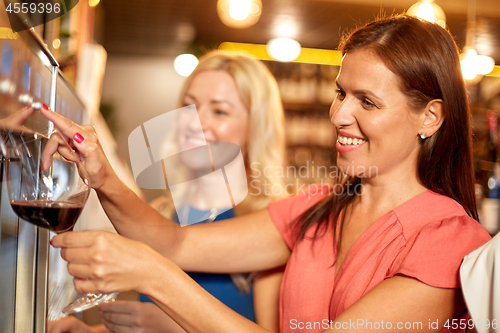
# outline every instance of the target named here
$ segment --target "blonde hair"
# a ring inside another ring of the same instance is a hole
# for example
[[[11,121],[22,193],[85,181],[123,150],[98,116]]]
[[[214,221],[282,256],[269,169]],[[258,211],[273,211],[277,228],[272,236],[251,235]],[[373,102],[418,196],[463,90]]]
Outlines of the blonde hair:
[[[244,201],[235,207],[235,215],[241,215],[267,207],[268,202],[286,197],[285,185],[283,177],[277,177],[273,175],[264,175],[264,169],[267,165],[275,168],[284,167],[285,145],[284,120],[284,113],[277,82],[266,66],[258,60],[244,53],[217,51],[213,51],[200,58],[198,66],[186,80],[181,91],[179,103],[181,105],[187,91],[196,75],[205,71],[223,71],[229,74],[234,80],[239,96],[249,113],[249,123],[245,162],[249,184],[249,193]],[[172,217],[174,210],[171,199],[161,198],[155,201],[156,208],[165,216]],[[273,193],[274,188],[280,189],[277,194]]]
[[[284,123],[284,112],[276,80],[264,64],[248,55],[241,53],[218,51],[212,51],[201,58],[197,67],[186,80],[181,91],[179,104],[183,106],[183,99],[195,76],[201,72],[208,71],[223,71],[229,74],[234,80],[239,96],[249,113],[249,123],[246,153],[244,158],[249,186],[249,193],[245,199],[234,208],[235,215],[241,215],[265,208],[270,201],[281,199],[286,196],[285,183],[284,178],[273,175],[265,175],[264,171],[266,166],[270,166],[274,168],[284,167],[285,142]],[[153,201],[151,205],[168,218],[172,218],[175,212],[171,196],[168,194]],[[248,294],[250,290],[250,284],[256,273],[246,274],[230,274],[232,280],[242,294]],[[276,195],[273,190],[277,186],[280,192]],[[173,143],[175,140],[166,140]]]

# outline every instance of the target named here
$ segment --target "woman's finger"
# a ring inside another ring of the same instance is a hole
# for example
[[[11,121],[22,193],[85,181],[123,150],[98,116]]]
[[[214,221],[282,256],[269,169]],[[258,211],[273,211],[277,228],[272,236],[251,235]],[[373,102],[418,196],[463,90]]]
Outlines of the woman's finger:
[[[82,127],[73,122],[69,119],[49,109],[42,108],[41,111],[42,115],[54,123],[55,127],[65,136],[68,138],[73,138],[76,133],[80,133],[86,131]]]
[[[106,291],[102,291],[97,287],[95,282],[91,280],[78,278],[75,277],[73,280],[73,283],[76,291],[80,293],[107,293]]]
[[[68,273],[76,279],[84,279],[94,283],[97,278],[98,278],[100,274],[95,272],[95,269],[94,269],[87,264],[77,264],[69,262],[67,266]]]
[[[51,240],[51,245],[56,248],[65,248],[63,247],[72,248],[78,248],[89,247],[93,245],[96,240],[98,241],[106,236],[105,234],[110,232],[100,231],[79,231],[77,232],[70,231],[54,236]]]
[[[98,142],[95,132],[91,126],[81,126],[73,122],[69,119],[54,112],[50,110],[43,110],[42,114],[49,120],[52,121],[57,129],[62,135],[65,138],[71,139],[72,144],[79,152],[85,156],[90,155],[95,152],[95,146]]]
[[[116,177],[116,176],[100,144],[94,128],[90,125],[84,126],[80,126],[68,119],[56,113],[49,110],[42,110],[42,114],[49,120],[53,122],[62,138],[55,138],[62,144],[67,144],[68,140],[70,143],[70,147],[74,147],[77,152],[76,154],[80,160],[79,167],[80,176],[88,180],[88,184],[93,188],[98,190],[104,185],[106,180],[110,177]],[[52,143],[50,147],[51,149],[47,151],[47,155],[54,152],[55,144]],[[59,145],[57,149],[61,149],[60,152],[65,151]]]
[[[57,151],[67,160],[74,162],[79,162],[79,158],[78,153],[74,150],[72,148],[66,140],[62,136],[60,133],[53,133],[51,137],[46,144],[42,153],[42,167],[44,171],[49,168],[52,155]]]
[[[103,311],[102,316],[103,320],[104,320],[109,323],[116,325],[128,326],[132,326],[134,323],[133,318],[130,314],[126,313],[114,312],[109,312]]]
[[[47,321],[47,333],[78,333],[91,332],[88,326],[74,317],[70,316],[68,317],[62,318],[56,321]]]
[[[28,118],[33,114],[34,110],[31,105],[28,105],[28,106],[20,110],[19,110],[13,114],[8,116],[1,120],[0,121],[0,126],[8,127],[11,126],[18,126],[20,125]]]
[[[109,313],[119,313],[128,314],[133,313],[134,309],[131,305],[131,303],[137,303],[134,301],[122,301],[118,300],[118,301],[99,304],[99,308],[102,312]]]
[[[108,330],[113,333],[135,333],[137,332],[136,328],[128,326],[123,325],[119,323],[113,323],[108,321],[103,318],[103,320],[102,318],[103,323]]]
[[[87,247],[83,247],[85,248],[62,248],[61,251],[61,256],[63,259],[69,263],[76,264],[90,264],[99,260],[95,258],[93,258],[91,254],[89,254],[90,249]]]

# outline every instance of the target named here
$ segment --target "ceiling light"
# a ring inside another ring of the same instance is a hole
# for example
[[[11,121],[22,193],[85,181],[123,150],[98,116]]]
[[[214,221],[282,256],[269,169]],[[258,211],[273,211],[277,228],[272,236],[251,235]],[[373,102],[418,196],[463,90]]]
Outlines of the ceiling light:
[[[250,9],[251,1],[249,0],[244,0],[234,1],[234,0],[229,2],[229,16],[235,20],[241,21],[247,18],[250,13]]]
[[[217,5],[217,12],[222,22],[226,25],[233,28],[247,28],[258,22],[262,11],[262,4],[261,0],[218,0]]]
[[[301,51],[301,47],[300,43],[295,40],[288,38],[275,38],[268,41],[266,48],[268,53],[270,57],[278,61],[285,62],[289,62],[294,60],[300,55]]]
[[[446,25],[446,17],[444,12],[441,7],[434,3],[434,0],[421,0],[413,5],[408,9],[407,14],[424,20],[438,24],[444,28]]]
[[[178,56],[177,56],[174,61],[174,68],[176,72],[182,76],[186,77],[190,75],[196,67],[198,64],[198,60],[195,55],[189,54],[182,54]]]

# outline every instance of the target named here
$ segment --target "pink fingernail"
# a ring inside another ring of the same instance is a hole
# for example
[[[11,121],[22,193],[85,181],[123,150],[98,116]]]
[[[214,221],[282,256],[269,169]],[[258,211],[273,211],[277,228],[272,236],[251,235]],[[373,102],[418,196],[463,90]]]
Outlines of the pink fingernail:
[[[44,167],[43,162],[40,167],[40,172],[43,172],[44,171]]]
[[[42,107],[46,110],[49,110],[49,107],[44,103],[42,103]]]
[[[81,144],[85,139],[81,134],[77,133],[73,136],[73,138],[77,143]]]

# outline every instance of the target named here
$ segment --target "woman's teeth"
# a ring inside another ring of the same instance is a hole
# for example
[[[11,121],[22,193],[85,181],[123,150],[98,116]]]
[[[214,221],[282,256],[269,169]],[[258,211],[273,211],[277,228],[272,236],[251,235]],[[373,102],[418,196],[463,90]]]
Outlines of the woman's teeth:
[[[205,140],[191,137],[187,137],[186,141],[189,143],[197,146],[206,145],[206,141]]]
[[[343,145],[358,145],[362,144],[366,142],[367,141],[363,139],[346,137],[338,136],[337,141]]]

